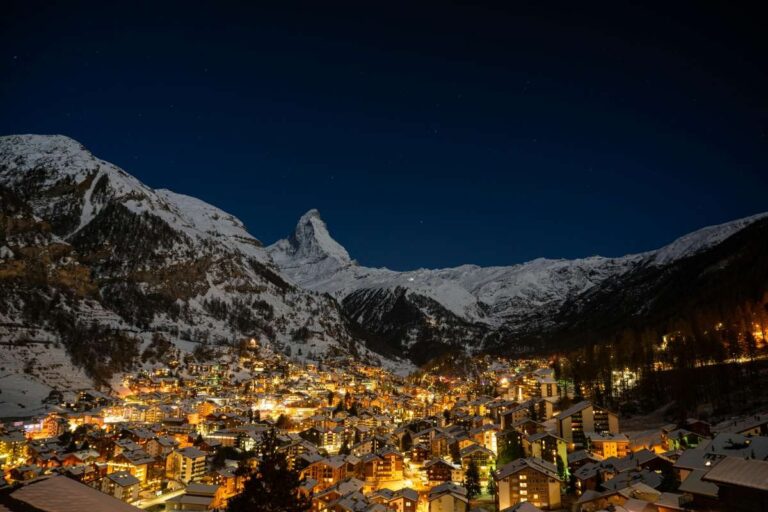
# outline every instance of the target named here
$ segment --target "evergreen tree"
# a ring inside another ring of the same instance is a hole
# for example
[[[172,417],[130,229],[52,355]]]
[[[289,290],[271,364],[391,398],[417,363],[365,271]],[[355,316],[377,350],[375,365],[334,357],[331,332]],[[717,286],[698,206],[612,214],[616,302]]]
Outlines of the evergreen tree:
[[[567,481],[568,473],[567,465],[566,464],[562,457],[558,455],[556,459],[557,470],[558,474],[563,481]]]
[[[410,451],[413,447],[413,443],[412,438],[410,434],[406,432],[405,435],[403,435],[401,443],[401,450],[402,452],[406,452]]]
[[[245,485],[243,492],[229,500],[227,512],[304,512],[309,510],[311,506],[311,498],[299,494],[299,487],[304,483],[298,472],[290,470],[286,456],[278,450],[279,444],[275,430],[270,430],[263,438],[261,445],[262,456],[257,468],[250,476]]]
[[[347,440],[348,439],[344,439],[339,451],[339,454],[344,455],[349,455],[351,452],[349,444]]]
[[[455,464],[460,464],[461,460],[459,444],[458,442],[454,442],[450,444],[449,449],[452,461]]]
[[[476,462],[474,459],[470,459],[465,475],[463,484],[467,491],[467,498],[470,500],[481,493],[480,476],[478,467]]]
[[[500,447],[497,459],[497,467],[501,467],[524,456],[519,433],[513,430],[509,430],[504,433],[500,439]]]
[[[494,476],[493,471],[489,476],[487,487],[487,493],[494,499],[498,491],[497,485]]]
[[[283,414],[281,414],[278,418],[275,425],[278,429],[285,430],[291,428],[292,424],[290,418]]]
[[[535,405],[533,401],[532,400],[529,404],[528,409],[528,415],[530,419],[534,421],[538,421],[538,417],[537,412]]]

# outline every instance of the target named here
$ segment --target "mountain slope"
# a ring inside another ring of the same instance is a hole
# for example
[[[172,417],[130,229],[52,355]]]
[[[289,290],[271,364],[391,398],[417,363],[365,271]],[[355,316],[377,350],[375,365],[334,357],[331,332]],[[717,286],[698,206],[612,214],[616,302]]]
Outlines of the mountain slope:
[[[283,278],[259,240],[252,236],[238,219],[202,201],[166,190],[153,190],[119,168],[92,155],[76,141],[62,136],[25,135],[0,137],[0,190],[2,197],[0,252],[0,342],[63,342],[76,366],[82,366],[96,380],[106,382],[113,372],[127,369],[155,332],[173,339],[209,343],[223,343],[253,337],[300,357],[318,357],[325,354],[353,354],[373,360],[377,358],[353,339],[337,302],[327,296],[298,288]]]
[[[539,259],[513,266],[485,267],[466,265],[455,268],[398,272],[382,268],[369,268],[358,265],[339,244],[333,240],[315,209],[301,218],[292,236],[266,248],[274,261],[294,283],[311,290],[330,293],[342,302],[344,309],[357,326],[357,333],[380,346],[386,345],[393,351],[402,350],[421,363],[421,353],[433,354],[436,346],[482,350],[546,335],[559,329],[564,321],[564,314],[595,290],[609,282],[620,288],[622,283],[641,273],[657,273],[675,264],[716,247],[733,235],[768,216],[761,214],[716,226],[707,227],[682,237],[659,250],[617,258],[593,257],[574,260]]]

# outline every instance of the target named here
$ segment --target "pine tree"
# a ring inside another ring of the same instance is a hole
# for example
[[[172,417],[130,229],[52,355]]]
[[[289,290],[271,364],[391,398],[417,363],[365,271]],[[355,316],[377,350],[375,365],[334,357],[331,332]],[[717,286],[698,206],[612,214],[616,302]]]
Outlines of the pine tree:
[[[470,459],[465,475],[464,482],[463,484],[467,491],[467,498],[471,499],[481,493],[480,476],[478,467],[476,462],[474,459]]]
[[[458,441],[450,444],[449,449],[452,461],[455,464],[461,464],[461,458],[459,445]]]
[[[535,407],[535,405],[533,401],[532,400],[529,404],[528,409],[528,415],[530,419],[534,421],[538,421],[537,411]]]
[[[309,510],[311,506],[311,499],[307,496],[299,494],[299,487],[303,484],[303,480],[299,478],[299,473],[290,469],[286,455],[279,451],[279,444],[275,430],[271,430],[264,435],[261,445],[262,456],[257,469],[250,476],[245,485],[243,492],[229,500],[227,512],[304,512]]]
[[[490,473],[487,486],[487,492],[491,497],[495,498],[496,495],[498,491],[497,485],[495,479],[493,472]]]
[[[556,459],[557,470],[558,474],[563,481],[566,481],[568,476],[568,471],[567,466],[565,462],[562,457],[558,455]]]
[[[497,467],[502,467],[508,463],[523,457],[523,452],[519,433],[513,430],[506,431],[500,439],[501,443],[497,459]]]
[[[347,439],[344,439],[339,451],[339,454],[344,455],[349,455],[351,452],[351,450]]]

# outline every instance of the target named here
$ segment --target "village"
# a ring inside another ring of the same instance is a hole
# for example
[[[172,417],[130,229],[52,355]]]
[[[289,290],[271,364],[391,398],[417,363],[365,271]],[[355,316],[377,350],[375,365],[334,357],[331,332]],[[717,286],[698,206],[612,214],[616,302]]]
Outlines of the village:
[[[258,464],[260,446],[267,432],[275,432],[291,469],[302,477],[301,493],[310,498],[312,512],[443,512],[568,510],[576,512],[602,511],[761,510],[768,502],[768,414],[737,418],[714,425],[694,419],[639,431],[623,431],[617,414],[592,402],[569,382],[559,381],[545,359],[509,360],[489,357],[482,374],[471,379],[424,374],[407,378],[344,357],[315,363],[297,363],[250,340],[228,356],[205,362],[173,354],[142,371],[124,377],[120,391],[111,394],[93,389],[52,393],[50,412],[41,417],[7,421],[0,427],[0,511],[4,500],[49,510],[42,505],[65,495],[83,506],[108,500],[107,510],[222,511],[243,489],[249,470]]]

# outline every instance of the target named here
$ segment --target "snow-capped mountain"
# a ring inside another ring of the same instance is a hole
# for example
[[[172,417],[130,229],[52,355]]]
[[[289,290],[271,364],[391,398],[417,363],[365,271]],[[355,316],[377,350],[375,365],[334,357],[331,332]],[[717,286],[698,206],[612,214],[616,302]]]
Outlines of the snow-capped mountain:
[[[631,323],[655,321],[672,312],[732,307],[747,297],[762,297],[768,281],[768,215],[764,214],[698,230],[658,250],[616,258],[593,257],[574,260],[540,259],[512,266],[484,267],[465,265],[454,268],[403,272],[360,266],[331,235],[316,209],[303,215],[291,237],[265,248],[236,217],[202,201],[166,190],[154,190],[121,169],[92,155],[76,141],[62,136],[23,135],[0,137],[0,369],[0,413],[23,414],[14,407],[55,387],[77,387],[93,381],[102,383],[140,364],[170,342],[182,351],[255,337],[275,349],[302,359],[339,354],[409,369],[412,362],[423,363],[450,350],[511,352],[541,347],[553,340],[595,342],[595,333],[620,329]]]
[[[338,303],[330,297],[296,287],[285,280],[258,239],[252,236],[237,218],[202,201],[166,190],[154,190],[119,168],[94,156],[76,141],[63,136],[18,135],[0,138],[0,342],[63,343],[76,366],[84,367],[95,380],[107,380],[113,372],[127,369],[154,335],[163,335],[173,340],[216,343],[254,337],[297,357],[317,357],[331,353],[379,359],[352,337]]]
[[[518,265],[493,267],[466,265],[453,268],[399,272],[383,268],[370,268],[358,265],[332,237],[315,209],[300,218],[293,235],[266,248],[273,259],[290,281],[310,290],[330,293],[341,302],[351,319],[370,335],[381,337],[407,351],[420,342],[441,343],[481,349],[498,342],[498,332],[506,339],[511,335],[546,331],[557,327],[559,313],[565,306],[578,301],[609,280],[613,281],[648,268],[664,268],[716,246],[735,233],[768,216],[762,214],[715,226],[707,227],[682,237],[659,250],[616,258],[594,257],[572,260],[542,258]]]

